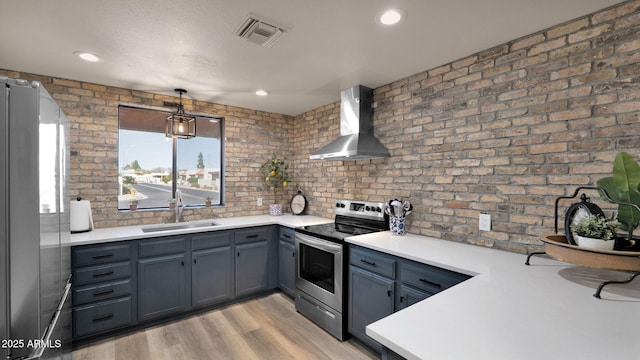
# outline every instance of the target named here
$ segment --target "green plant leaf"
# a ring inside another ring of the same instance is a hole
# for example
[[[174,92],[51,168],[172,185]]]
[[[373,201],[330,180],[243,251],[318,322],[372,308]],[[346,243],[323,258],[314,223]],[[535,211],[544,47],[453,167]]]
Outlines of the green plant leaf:
[[[620,198],[619,191],[614,182],[614,181],[613,177],[608,177],[600,179],[596,183],[599,188],[603,188],[611,198],[612,200],[617,201],[621,201]],[[604,200],[608,200],[604,197],[601,193],[601,198]]]
[[[623,205],[619,205],[617,218],[621,224],[621,229],[622,229],[630,233],[640,224],[640,211],[631,206]],[[635,204],[640,204],[640,192],[633,190],[625,192],[620,193],[620,201],[627,202]]]
[[[627,152],[619,152],[614,160],[613,173],[613,178],[615,186],[621,191],[624,192],[631,190],[633,191],[637,189],[640,183],[640,166]]]

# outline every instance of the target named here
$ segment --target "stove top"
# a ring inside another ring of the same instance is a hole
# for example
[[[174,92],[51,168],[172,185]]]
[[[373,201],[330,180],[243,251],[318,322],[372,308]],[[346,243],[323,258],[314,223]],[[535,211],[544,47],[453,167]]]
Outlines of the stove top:
[[[338,226],[334,223],[313,225],[296,228],[297,231],[322,238],[328,240],[339,242],[343,242],[346,237],[370,233],[383,230],[378,230],[357,228],[353,228]]]
[[[333,211],[336,215],[334,223],[305,226],[297,228],[295,230],[308,235],[319,237],[326,240],[343,243],[346,237],[365,234],[375,232],[383,231],[388,229],[388,218],[384,213],[384,207],[387,205],[383,203],[363,202],[346,200],[337,200]]]

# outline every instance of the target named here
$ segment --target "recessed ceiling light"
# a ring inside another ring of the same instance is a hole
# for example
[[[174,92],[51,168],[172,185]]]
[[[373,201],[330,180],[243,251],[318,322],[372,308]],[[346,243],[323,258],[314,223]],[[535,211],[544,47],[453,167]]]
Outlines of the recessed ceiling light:
[[[400,10],[395,9],[391,9],[386,11],[380,15],[379,20],[383,25],[393,25],[399,23],[404,17],[404,13]]]
[[[257,90],[255,93],[256,95],[261,96],[265,96],[269,94],[267,91],[263,90]]]
[[[86,52],[78,51],[74,52],[74,54],[83,60],[87,61],[88,62],[101,62],[102,60],[101,58],[94,54]]]

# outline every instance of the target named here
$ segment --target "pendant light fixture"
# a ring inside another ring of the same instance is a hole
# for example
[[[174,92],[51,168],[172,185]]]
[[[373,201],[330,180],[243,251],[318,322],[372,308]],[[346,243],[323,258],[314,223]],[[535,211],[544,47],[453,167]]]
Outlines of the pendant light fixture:
[[[168,117],[167,117],[165,134],[167,138],[175,138],[188,139],[196,137],[196,117],[185,114],[184,107],[182,103],[182,95],[188,91],[184,89],[177,88],[173,90],[180,95],[180,101],[177,108],[177,111]]]

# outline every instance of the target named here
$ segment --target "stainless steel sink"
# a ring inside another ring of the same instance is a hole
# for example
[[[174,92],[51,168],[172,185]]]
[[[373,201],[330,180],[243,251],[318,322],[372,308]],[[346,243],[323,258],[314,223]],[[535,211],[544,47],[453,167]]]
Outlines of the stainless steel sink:
[[[196,222],[174,223],[162,224],[146,226],[142,227],[142,231],[146,233],[151,232],[168,231],[172,230],[193,229],[207,227],[219,226],[221,224],[211,221],[200,221]]]

